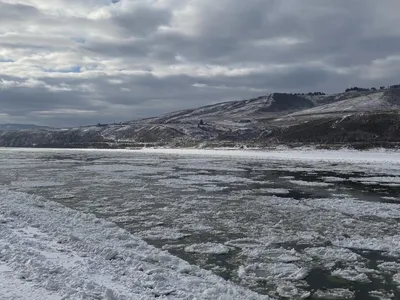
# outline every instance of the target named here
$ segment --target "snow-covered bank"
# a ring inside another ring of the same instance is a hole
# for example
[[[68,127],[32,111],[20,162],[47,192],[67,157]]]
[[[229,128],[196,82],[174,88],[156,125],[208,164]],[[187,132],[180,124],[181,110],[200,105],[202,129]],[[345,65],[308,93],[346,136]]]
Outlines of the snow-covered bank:
[[[14,271],[5,264],[0,264],[0,299],[4,300],[17,299],[44,300],[61,300],[61,296],[56,294],[41,287],[36,286],[31,282],[21,279],[16,276]]]
[[[234,285],[213,274],[149,245],[110,222],[99,219],[92,215],[75,211],[40,197],[0,188],[0,299],[106,299],[110,300],[145,299],[270,299],[266,296],[263,296]]]
[[[328,161],[351,162],[372,162],[382,163],[387,162],[400,164],[400,150],[375,149],[364,151],[344,149],[338,150],[319,150],[311,148],[286,149],[264,150],[213,149],[214,150],[206,149],[180,148],[181,149],[163,148],[144,148],[139,150],[121,149],[75,149],[21,148],[0,148],[0,151],[29,152],[84,152],[125,153],[143,153],[156,154],[179,155],[221,156],[241,157],[246,158],[252,158],[270,160],[288,160],[311,161]]]
[[[392,151],[377,149],[368,151],[346,150],[317,150],[313,149],[283,150],[267,150],[263,151],[257,150],[213,150],[191,149],[144,149],[140,150],[135,150],[135,152],[186,155],[226,156],[227,156],[263,159],[284,160],[298,160],[305,161],[309,160],[313,161],[317,160],[326,161],[366,162],[385,162],[400,163],[400,151]]]

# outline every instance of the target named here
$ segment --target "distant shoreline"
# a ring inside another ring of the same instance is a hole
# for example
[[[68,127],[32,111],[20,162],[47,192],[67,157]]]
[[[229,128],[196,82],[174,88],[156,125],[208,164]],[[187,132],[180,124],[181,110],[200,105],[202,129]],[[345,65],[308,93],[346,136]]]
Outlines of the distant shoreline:
[[[33,152],[88,152],[119,153],[123,152],[127,153],[177,155],[219,156],[225,156],[272,160],[294,160],[317,161],[343,161],[356,163],[357,162],[387,162],[400,164],[400,150],[390,150],[382,148],[371,149],[364,151],[349,149],[332,150],[326,149],[316,149],[307,147],[292,149],[282,147],[273,149],[249,149],[224,148],[214,149],[184,148],[153,148],[131,149],[102,149],[84,148],[80,149],[68,148],[7,148],[1,147],[0,151]]]

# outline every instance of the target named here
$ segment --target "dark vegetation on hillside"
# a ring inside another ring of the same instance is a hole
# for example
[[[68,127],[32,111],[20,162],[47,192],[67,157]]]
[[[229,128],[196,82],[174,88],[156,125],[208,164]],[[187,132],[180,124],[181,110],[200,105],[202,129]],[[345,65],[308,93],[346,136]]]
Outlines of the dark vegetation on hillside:
[[[356,91],[360,92],[367,91],[377,91],[377,88],[374,87],[370,88],[352,87],[350,88],[348,88],[344,91],[347,92]],[[400,84],[396,84],[398,85],[392,85],[387,87],[383,86],[380,87],[380,90],[391,89],[395,89],[400,88]]]
[[[363,144],[365,148],[372,147],[379,145],[386,146],[393,144],[400,143],[400,114],[397,112],[382,112],[378,113],[355,114],[348,117],[319,119],[306,122],[285,128],[276,129],[270,137],[280,143],[308,143],[331,144],[345,144],[352,145]]]
[[[260,110],[260,111],[271,112],[276,112],[288,110],[304,109],[309,108],[311,108],[315,105],[311,101],[305,98],[301,97],[297,95],[281,93],[274,93],[273,96],[274,101],[270,106]]]

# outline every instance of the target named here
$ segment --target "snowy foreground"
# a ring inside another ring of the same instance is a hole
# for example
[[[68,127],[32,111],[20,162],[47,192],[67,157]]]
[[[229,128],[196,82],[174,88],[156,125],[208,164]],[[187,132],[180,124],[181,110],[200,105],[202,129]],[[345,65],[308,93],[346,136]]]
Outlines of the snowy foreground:
[[[222,279],[165,252],[158,250],[120,228],[113,223],[99,219],[92,215],[78,212],[41,198],[18,192],[12,192],[2,188],[0,195],[0,299],[106,299],[110,300],[137,299],[231,299],[269,299],[227,282]]]
[[[17,299],[252,299],[400,299],[400,152],[379,150],[361,152],[349,151],[284,150],[265,152],[260,151],[153,149],[136,150],[0,149],[0,300]]]

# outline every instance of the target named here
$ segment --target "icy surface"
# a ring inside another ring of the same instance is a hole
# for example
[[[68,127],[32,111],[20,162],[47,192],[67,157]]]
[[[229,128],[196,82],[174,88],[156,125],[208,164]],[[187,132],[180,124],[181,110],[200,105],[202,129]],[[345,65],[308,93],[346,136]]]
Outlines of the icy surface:
[[[99,219],[92,215],[74,211],[36,196],[0,189],[0,210],[6,222],[1,224],[0,237],[0,299],[152,299],[159,297],[174,299],[189,299],[193,298],[206,299],[266,299],[266,298],[231,284],[210,273],[154,248],[112,223]]]
[[[17,284],[21,279],[49,296],[62,294],[74,289],[71,299],[112,296],[131,299],[133,291],[145,299],[149,297],[184,299],[190,293],[201,299],[215,299],[219,295],[224,299],[246,299],[264,294],[277,299],[295,299],[325,297],[319,299],[340,299],[340,295],[358,300],[372,300],[381,292],[381,299],[400,297],[397,280],[400,261],[400,188],[396,186],[400,173],[400,155],[397,151],[376,150],[364,152],[350,151],[319,151],[310,149],[263,152],[258,151],[146,149],[137,151],[2,149],[0,153],[0,189],[19,201],[0,203],[0,242],[19,249],[17,261],[1,251],[0,262],[9,269],[0,268],[3,277],[11,271]],[[29,253],[35,258],[32,262],[18,262]],[[188,286],[187,277],[200,286],[196,289]],[[83,285],[69,286],[78,279],[83,281]],[[257,295],[237,286],[253,290]],[[60,274],[67,279],[58,281]],[[50,272],[52,277],[41,276]]]

